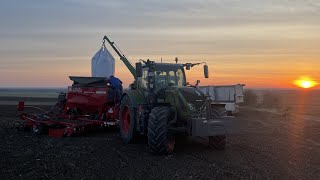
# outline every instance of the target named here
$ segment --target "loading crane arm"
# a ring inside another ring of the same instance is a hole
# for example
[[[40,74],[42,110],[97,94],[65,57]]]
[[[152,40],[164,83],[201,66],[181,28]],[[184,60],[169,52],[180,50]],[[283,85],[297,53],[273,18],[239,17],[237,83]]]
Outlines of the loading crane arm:
[[[135,68],[131,63],[121,51],[116,45],[114,42],[110,41],[108,37],[105,35],[103,39],[103,41],[104,43],[106,39],[110,45],[119,56],[120,58],[129,70],[134,77],[135,79],[136,75],[136,70]]]

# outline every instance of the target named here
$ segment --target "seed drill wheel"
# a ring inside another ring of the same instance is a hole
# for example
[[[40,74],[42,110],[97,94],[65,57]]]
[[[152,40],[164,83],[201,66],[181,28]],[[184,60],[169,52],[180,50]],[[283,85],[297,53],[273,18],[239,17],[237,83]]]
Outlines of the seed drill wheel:
[[[148,142],[150,150],[153,154],[172,154],[172,153],[174,149],[175,141],[175,137],[174,135],[167,132],[169,119],[170,115],[170,109],[167,107],[162,107],[161,106],[153,108],[149,116],[148,127]]]
[[[132,107],[132,104],[128,96],[124,96],[121,101],[119,116],[120,121],[119,126],[120,124],[120,130],[121,136],[124,142],[126,143],[130,143],[132,140],[134,132],[134,127],[136,119],[135,112]]]
[[[47,128],[42,124],[34,124],[32,127],[32,132],[33,130],[34,134],[38,135],[45,134],[47,132]]]
[[[226,134],[222,134],[224,135],[209,136],[209,146],[214,149],[217,150],[224,150],[226,147],[227,137],[226,139]],[[227,115],[227,112],[224,107],[212,107],[211,110],[211,114],[212,118],[219,118]]]

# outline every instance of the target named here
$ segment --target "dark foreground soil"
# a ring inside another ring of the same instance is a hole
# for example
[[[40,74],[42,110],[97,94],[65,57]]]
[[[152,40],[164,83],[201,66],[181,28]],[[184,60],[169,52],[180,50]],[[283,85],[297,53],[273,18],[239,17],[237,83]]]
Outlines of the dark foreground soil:
[[[142,138],[134,144],[124,145],[116,129],[110,129],[77,137],[59,138],[54,138],[46,136],[36,136],[30,132],[16,131],[12,128],[13,122],[19,122],[14,106],[0,106],[0,179],[126,179],[320,179],[320,122],[315,119],[305,119],[301,117],[283,117],[271,113],[242,109],[238,117],[234,119],[234,126],[229,130],[227,150],[223,151],[212,151],[202,140],[189,138],[179,138],[176,145],[175,154],[167,156],[155,156],[150,154],[146,142]]]

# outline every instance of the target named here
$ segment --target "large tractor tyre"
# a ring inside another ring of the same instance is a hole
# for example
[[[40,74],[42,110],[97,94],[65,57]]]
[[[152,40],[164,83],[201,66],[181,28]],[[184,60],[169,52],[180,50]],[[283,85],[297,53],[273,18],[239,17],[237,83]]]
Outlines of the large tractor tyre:
[[[128,96],[124,96],[121,101],[119,116],[119,120],[120,120],[119,124],[120,128],[120,133],[122,138],[125,143],[129,143],[132,142],[136,120],[136,113],[133,108],[132,105],[132,103]]]
[[[163,107],[159,106],[161,107],[156,107],[152,109],[151,113],[149,114],[148,127],[148,142],[151,153],[156,154],[163,155],[172,154],[174,149],[175,141],[175,136],[172,134],[168,133],[168,124],[170,120],[170,109],[167,107]]]
[[[209,146],[214,149],[220,151],[220,150],[224,150],[226,147],[227,140],[226,135],[227,134],[223,134],[223,135],[210,136],[209,139]],[[227,115],[227,112],[225,108],[223,107],[213,107],[211,110],[211,117],[214,118],[219,118]]]

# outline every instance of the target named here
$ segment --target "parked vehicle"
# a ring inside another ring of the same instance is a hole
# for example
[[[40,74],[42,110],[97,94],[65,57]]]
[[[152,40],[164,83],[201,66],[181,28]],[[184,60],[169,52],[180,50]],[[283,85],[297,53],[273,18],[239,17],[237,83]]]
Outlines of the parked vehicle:
[[[222,112],[221,116],[224,115],[232,115],[233,113],[237,113],[239,112],[239,108],[238,104],[244,102],[243,87],[246,85],[242,84],[238,84],[234,85],[216,86],[202,86],[198,87],[206,94],[209,95],[212,100],[212,105],[215,106],[220,107],[224,107],[225,109],[225,113],[222,109],[221,113]]]

